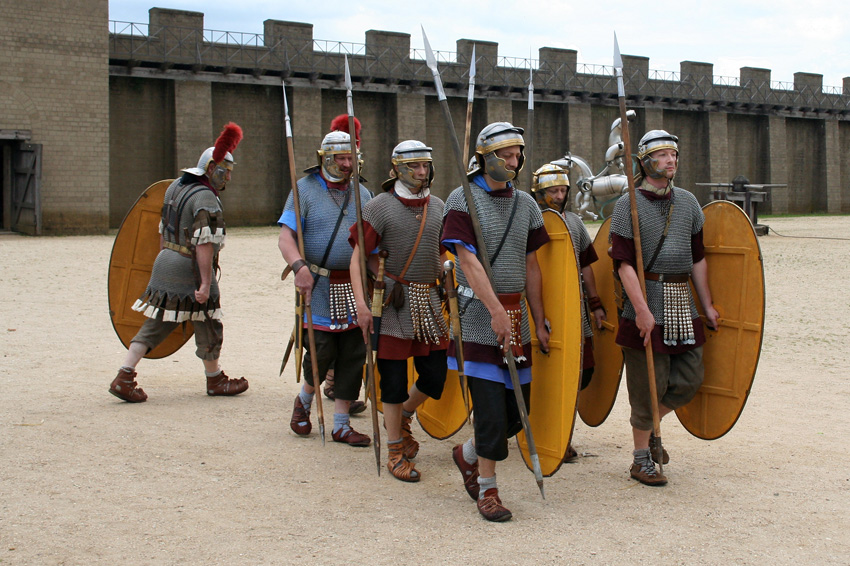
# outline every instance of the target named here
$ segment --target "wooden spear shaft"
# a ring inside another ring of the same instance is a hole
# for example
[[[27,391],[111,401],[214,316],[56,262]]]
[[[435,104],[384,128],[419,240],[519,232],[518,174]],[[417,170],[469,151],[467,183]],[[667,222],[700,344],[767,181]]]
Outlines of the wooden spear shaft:
[[[351,80],[347,54],[345,60],[345,78],[347,93],[347,104],[352,162],[352,173],[350,189],[354,191],[356,211],[356,221],[361,282],[364,297],[368,297],[367,270],[366,254],[359,180],[359,162],[357,158],[356,139],[352,94],[353,86]],[[380,445],[380,433],[377,412],[377,385],[375,380],[374,365],[371,340],[366,341],[367,390],[372,399],[370,404],[373,428],[373,443],[378,476],[381,472]]]
[[[426,49],[426,61],[433,75],[444,118],[452,144],[461,180],[465,198],[476,239],[476,244],[481,263],[492,289],[496,289],[494,277],[490,263],[473,195],[467,178],[466,165],[463,161],[463,156],[454,127],[450,111],[435,58],[423,29],[423,37]],[[530,459],[532,463],[534,476],[542,497],[545,499],[542,472],[524,399],[512,350],[509,343],[504,351],[524,432],[525,432]]]
[[[296,219],[296,234],[299,253],[306,260],[300,203],[295,168],[294,151],[291,126],[285,90],[285,83],[282,79],[282,85],[286,130],[287,146],[291,188]],[[316,394],[313,405],[317,407],[317,416],[322,443],[325,444],[325,430],[323,408],[320,389],[320,379],[318,367],[318,361],[312,317],[311,299],[305,296],[303,306],[306,319],[308,339],[308,345],[310,353],[313,384]]]
[[[617,73],[619,106],[621,121],[621,129],[624,146],[625,172],[627,177],[634,245],[636,257],[635,266],[643,299],[647,302],[646,284],[641,242],[640,226],[637,208],[636,192],[632,167],[630,143],[630,133],[625,101],[622,64],[618,45],[615,33],[615,60],[614,65]],[[645,346],[646,359],[653,424],[653,432],[661,452],[661,439],[660,416],[651,335],[650,340]],[[663,465],[660,453],[658,459],[659,471],[663,474]]]

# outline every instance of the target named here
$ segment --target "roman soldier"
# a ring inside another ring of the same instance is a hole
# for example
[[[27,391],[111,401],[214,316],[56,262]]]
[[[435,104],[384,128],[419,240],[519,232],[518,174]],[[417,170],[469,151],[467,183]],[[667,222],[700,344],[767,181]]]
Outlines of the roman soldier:
[[[606,319],[606,312],[597,293],[595,279],[591,266],[598,259],[589,234],[581,218],[573,212],[566,210],[570,189],[569,173],[557,165],[547,163],[534,172],[532,179],[532,191],[541,210],[551,209],[557,212],[563,217],[571,236],[582,280],[583,299],[582,310],[584,344],[583,355],[581,389],[585,389],[590,383],[593,374],[594,362],[592,343],[592,332],[589,312],[593,313],[594,323],[598,328],[602,328],[602,321]]]
[[[652,130],[643,136],[637,146],[638,172],[635,179],[637,212],[640,219],[640,237],[646,284],[646,301],[643,295],[635,266],[636,256],[629,195],[624,195],[617,201],[611,220],[612,256],[624,290],[624,303],[616,342],[623,348],[631,414],[630,419],[634,442],[634,460],[630,469],[631,477],[647,485],[659,486],[667,483],[667,479],[655,466],[653,460],[658,457],[664,465],[670,460],[666,450],[659,456],[654,435],[645,346],[652,344],[660,418],[691,401],[702,384],[704,371],[702,352],[705,337],[703,325],[698,315],[689,283],[690,279],[704,307],[708,324],[716,328],[718,314],[713,306],[703,245],[703,213],[696,198],[687,190],[674,186],[673,179],[678,167],[678,138],[663,130]]]
[[[351,249],[346,240],[347,231],[356,221],[356,206],[350,183],[354,165],[351,153],[351,135],[342,131],[332,131],[325,136],[317,153],[318,164],[306,170],[307,175],[297,182],[306,257],[301,257],[298,248],[293,194],[289,195],[279,222],[281,226],[279,249],[295,275],[295,286],[312,304],[312,322],[315,333],[319,383],[330,368],[335,373],[333,440],[355,446],[368,446],[371,441],[369,437],[354,430],[350,425],[349,406],[359,396],[366,350],[357,323],[356,307],[349,269]],[[304,436],[311,432],[310,411],[317,383],[312,374],[312,355],[308,348],[302,365],[304,376],[301,392],[296,396],[290,426],[296,434]],[[371,194],[361,183],[359,196],[364,203],[371,199]]]
[[[380,374],[381,396],[388,439],[388,467],[393,476],[403,481],[416,482],[422,478],[413,461],[420,448],[412,434],[411,423],[416,408],[428,398],[440,399],[447,373],[446,351],[448,344],[448,330],[443,316],[438,281],[442,269],[440,237],[444,207],[443,201],[432,194],[430,189],[434,176],[431,148],[418,141],[410,140],[399,143],[392,152],[390,178],[382,184],[384,191],[363,207],[364,248],[374,254],[387,251],[383,276],[386,292],[379,330],[373,326],[372,310],[358,285],[354,289],[357,302],[358,321],[366,341],[373,332],[379,332],[377,347],[377,366]],[[354,248],[350,268],[355,281],[360,275],[359,253],[356,226],[352,226],[349,241]],[[408,358],[412,358],[419,377],[408,390]]]
[[[547,352],[549,335],[544,319],[540,265],[534,252],[549,241],[541,213],[534,199],[527,193],[515,189],[513,183],[524,162],[522,129],[505,122],[496,122],[485,127],[476,138],[475,168],[469,173],[472,192],[493,274],[496,288],[492,288],[477,254],[475,233],[462,187],[453,191],[446,202],[442,243],[457,256],[458,297],[463,339],[464,372],[467,376],[475,413],[474,438],[453,448],[453,458],[462,475],[467,493],[475,500],[482,516],[491,521],[503,521],[511,518],[511,513],[501,502],[496,481],[495,464],[508,456],[508,440],[523,428],[505,356],[508,347],[514,356],[527,409],[531,379],[531,339],[528,315],[533,316],[541,349]],[[456,370],[455,344],[451,341],[448,351],[448,367]]]
[[[196,167],[183,169],[183,175],[169,186],[165,194],[159,228],[161,249],[155,261],[146,291],[132,307],[148,317],[130,344],[124,361],[108,391],[126,402],[137,403],[146,401],[147,395],[137,384],[135,366],[151,350],[164,341],[178,325],[186,321],[193,321],[197,355],[203,362],[209,396],[238,395],[249,388],[245,378],[231,379],[221,369],[219,360],[223,337],[223,330],[219,288],[215,273],[219,266],[218,255],[225,242],[225,223],[220,195],[230,180],[235,163],[232,153],[242,138],[242,129],[234,123],[228,123],[214,145],[202,152]]]

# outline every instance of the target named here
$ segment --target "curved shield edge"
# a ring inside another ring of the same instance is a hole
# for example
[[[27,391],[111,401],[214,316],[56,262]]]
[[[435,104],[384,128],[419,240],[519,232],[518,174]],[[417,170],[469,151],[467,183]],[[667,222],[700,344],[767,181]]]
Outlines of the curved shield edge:
[[[694,436],[707,440],[720,438],[732,429],[742,413],[752,387],[761,351],[764,332],[765,294],[763,260],[757,236],[748,217],[737,205],[726,201],[715,201],[702,208],[706,218],[703,232],[710,288],[714,305],[720,315],[718,332],[706,329],[706,342],[703,349],[705,372],[703,384],[692,401],[675,412],[682,425]],[[694,294],[700,316],[704,318],[704,311],[698,297]]]
[[[158,230],[165,191],[174,180],[163,180],[152,184],[141,194],[124,218],[116,236],[110,255],[108,279],[108,296],[110,320],[117,336],[124,346],[128,348],[131,340],[141,327],[146,318],[143,314],[133,311],[132,306],[144,292],[149,281],[154,262],[160,250]],[[177,351],[192,337],[195,328],[189,321],[185,326],[181,324],[158,346],[146,354],[145,358],[156,359],[167,357]]]

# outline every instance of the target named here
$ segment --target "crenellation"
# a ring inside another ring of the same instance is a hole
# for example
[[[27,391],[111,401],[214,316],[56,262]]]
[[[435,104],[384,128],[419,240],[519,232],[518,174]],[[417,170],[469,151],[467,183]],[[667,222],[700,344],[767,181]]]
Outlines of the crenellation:
[[[259,45],[212,44],[203,41],[204,13],[153,7],[149,12],[149,36],[110,36],[107,0],[76,0],[69,5],[47,0],[18,1],[0,22],[0,128],[31,131],[29,143],[43,146],[41,201],[44,233],[100,232],[117,225],[140,191],[153,181],[176,176],[181,168],[194,165],[201,150],[211,144],[225,121],[242,124],[246,137],[237,154],[238,169],[226,198],[235,224],[273,223],[290,187],[282,119],[281,77],[285,79],[293,123],[297,173],[315,163],[315,151],[332,117],[345,111],[341,52],[314,50],[313,24],[268,19]],[[653,73],[648,57],[623,55],[628,104],[638,112],[631,129],[633,145],[647,129],[665,128],[683,139],[680,183],[725,182],[742,173],[755,183],[789,183],[789,189],[774,189],[766,212],[850,212],[850,77],[845,78],[841,89],[824,91],[822,74],[796,72],[792,91],[773,87],[770,68],[741,67],[739,84],[716,84],[712,62],[681,61],[679,73]],[[401,139],[420,139],[433,147],[438,180],[434,193],[444,197],[459,180],[431,77],[418,48],[412,58],[410,34],[370,29],[365,34],[365,51],[351,57],[356,112],[363,122],[364,171],[374,189],[387,173],[391,148]],[[611,121],[617,116],[615,81],[601,66],[579,66],[575,50],[541,47],[534,77],[536,93],[533,169],[568,152],[586,158],[595,173],[602,168]],[[466,86],[473,45],[476,51],[477,83],[472,119],[472,138],[489,121],[504,120],[527,126],[526,93],[529,60],[500,57],[498,42],[459,39],[454,54],[442,53],[440,64],[457,135],[462,139],[466,113]],[[690,187],[704,201],[704,191]],[[3,147],[20,142],[0,141]]]

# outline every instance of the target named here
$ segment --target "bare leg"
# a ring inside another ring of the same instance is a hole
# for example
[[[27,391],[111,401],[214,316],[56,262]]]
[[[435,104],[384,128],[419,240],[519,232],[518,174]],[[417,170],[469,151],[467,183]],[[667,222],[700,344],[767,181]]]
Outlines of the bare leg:
[[[404,402],[401,406],[402,409],[411,413],[415,411],[423,402],[429,398],[429,396],[419,390],[414,383],[409,390],[409,399]]]
[[[402,438],[401,425],[402,410],[403,406],[402,404],[395,404],[383,403],[384,415],[384,422],[387,433],[388,441],[395,441]]]
[[[632,427],[633,430],[634,450],[648,449],[650,436],[653,431],[651,430],[644,431]],[[659,420],[663,419],[668,414],[673,410],[661,404],[659,404]]]
[[[137,365],[147,352],[147,346],[139,342],[131,342],[131,343],[122,365],[125,367],[129,367],[133,368]]]

